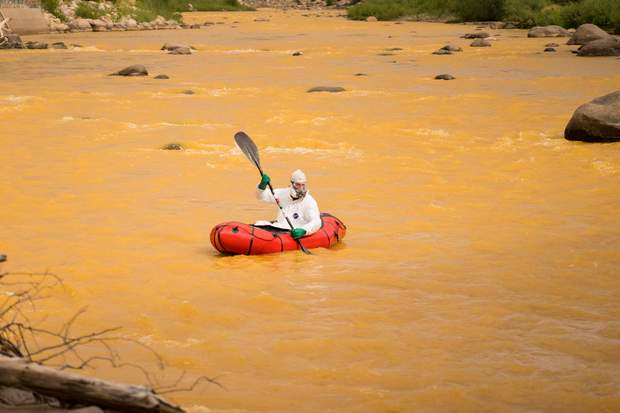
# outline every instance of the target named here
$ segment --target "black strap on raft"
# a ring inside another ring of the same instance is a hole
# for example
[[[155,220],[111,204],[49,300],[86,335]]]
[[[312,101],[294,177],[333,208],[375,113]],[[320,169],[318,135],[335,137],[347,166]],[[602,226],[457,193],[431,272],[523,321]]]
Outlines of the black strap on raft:
[[[247,255],[251,255],[251,252],[254,239],[254,233],[255,227],[254,225],[250,226],[252,227],[251,237],[249,247],[247,254]]]

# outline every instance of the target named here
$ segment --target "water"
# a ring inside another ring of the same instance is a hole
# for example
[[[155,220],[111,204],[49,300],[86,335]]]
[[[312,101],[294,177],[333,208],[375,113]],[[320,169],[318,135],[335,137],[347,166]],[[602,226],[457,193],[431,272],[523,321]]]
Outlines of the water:
[[[123,335],[149,344],[164,356],[170,367],[156,378],[169,384],[185,369],[188,377],[216,376],[226,389],[200,384],[195,391],[170,396],[194,412],[486,412],[610,412],[620,410],[619,246],[620,242],[620,145],[567,142],[562,131],[576,106],[619,88],[619,61],[612,58],[577,58],[562,44],[557,54],[541,53],[548,39],[527,39],[523,30],[502,31],[492,48],[474,49],[459,35],[473,30],[472,26],[419,23],[350,22],[330,14],[265,11],[254,13],[190,14],[187,22],[225,22],[198,30],[30,36],[27,40],[63,41],[86,46],[74,50],[6,51],[0,54],[0,188],[3,253],[10,255],[2,270],[51,270],[63,277],[66,288],[36,308],[48,324],[60,323],[88,304],[79,332],[121,325]],[[233,133],[244,129],[258,144],[264,168],[277,186],[285,184],[292,169],[303,169],[321,209],[340,217],[350,228],[343,245],[308,256],[297,253],[259,257],[220,257],[209,244],[210,227],[225,220],[251,221],[275,217],[275,209],[253,199],[259,174],[234,146]],[[135,62],[145,64],[152,75],[168,73],[170,80],[105,76]],[[145,382],[133,369],[115,370],[102,363],[91,374],[122,381]],[[120,343],[122,356],[157,371],[156,362],[138,347]],[[170,56],[158,50],[165,41],[192,44],[199,50],[192,56]],[[319,85],[343,86],[348,91],[338,94],[306,94],[308,88]],[[465,51],[450,57],[430,54],[448,42],[463,46]],[[186,151],[161,151],[162,144],[184,143]],[[437,73],[452,73],[455,81],[433,81]],[[253,22],[256,17],[269,17],[271,22]]]

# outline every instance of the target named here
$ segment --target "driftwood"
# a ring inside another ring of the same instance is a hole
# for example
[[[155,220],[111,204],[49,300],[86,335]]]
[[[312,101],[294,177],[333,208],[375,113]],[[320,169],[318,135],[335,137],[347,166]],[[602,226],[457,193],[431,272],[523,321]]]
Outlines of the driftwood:
[[[92,405],[125,413],[184,413],[183,409],[166,401],[147,388],[142,386],[120,384],[89,378],[47,367],[18,358],[0,356],[0,385],[32,391],[42,395],[55,398],[62,402],[81,405]]]

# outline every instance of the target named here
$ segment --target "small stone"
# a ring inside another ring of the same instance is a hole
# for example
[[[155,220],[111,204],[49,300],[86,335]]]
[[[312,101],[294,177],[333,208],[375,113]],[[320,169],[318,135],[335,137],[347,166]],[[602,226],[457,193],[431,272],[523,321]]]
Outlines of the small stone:
[[[169,79],[169,76],[165,74],[162,74],[155,76],[154,79]]]
[[[552,47],[546,47],[544,50],[544,52],[556,52],[556,49]]]
[[[193,95],[196,93],[192,90],[185,90],[181,92],[182,94],[189,95]]]
[[[455,77],[449,74],[440,74],[434,77],[436,78],[434,79],[439,80],[451,80],[455,79]]]
[[[183,150],[184,148],[181,144],[177,143],[168,143],[161,148],[164,150]]]
[[[293,53],[292,56],[302,56],[303,54],[303,52],[301,51],[297,51]]]
[[[443,49],[439,49],[435,51],[431,54],[438,55],[449,55],[454,54],[451,51]]]
[[[357,77],[362,76],[369,76],[365,73],[355,73],[354,76],[359,76]]]
[[[56,42],[51,45],[52,50],[53,49],[68,49],[68,48],[64,42]]]
[[[334,93],[341,92],[345,91],[345,89],[341,87],[329,86],[317,86],[312,88],[308,90],[307,89],[307,93],[320,92],[329,92]]]

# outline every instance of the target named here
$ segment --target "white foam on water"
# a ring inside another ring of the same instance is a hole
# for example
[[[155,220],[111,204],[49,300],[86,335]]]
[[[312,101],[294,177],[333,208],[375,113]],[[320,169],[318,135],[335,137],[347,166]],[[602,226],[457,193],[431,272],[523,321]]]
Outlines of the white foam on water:
[[[32,96],[24,96],[8,95],[6,96],[2,96],[1,95],[0,100],[5,101],[11,103],[22,103],[35,98]]]

